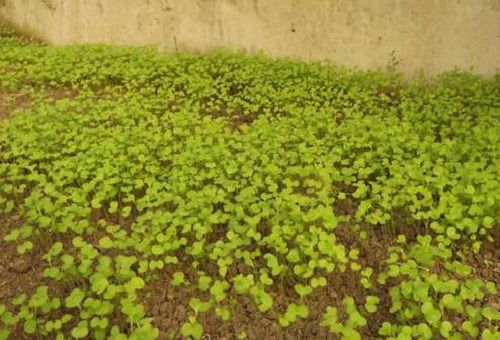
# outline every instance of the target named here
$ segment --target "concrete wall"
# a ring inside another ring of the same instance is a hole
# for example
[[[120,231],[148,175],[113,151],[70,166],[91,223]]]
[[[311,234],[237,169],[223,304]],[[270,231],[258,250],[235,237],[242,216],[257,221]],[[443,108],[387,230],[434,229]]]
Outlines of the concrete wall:
[[[306,59],[330,59],[340,64],[367,68],[386,67],[394,57],[399,63],[399,69],[408,74],[421,69],[431,75],[457,66],[464,68],[474,67],[477,72],[491,76],[500,65],[500,0],[0,0],[0,18],[32,33],[53,44],[63,44],[81,42],[105,42],[123,44],[158,44],[170,50],[204,51],[217,47],[243,48],[249,51],[263,50],[271,56],[290,56]]]

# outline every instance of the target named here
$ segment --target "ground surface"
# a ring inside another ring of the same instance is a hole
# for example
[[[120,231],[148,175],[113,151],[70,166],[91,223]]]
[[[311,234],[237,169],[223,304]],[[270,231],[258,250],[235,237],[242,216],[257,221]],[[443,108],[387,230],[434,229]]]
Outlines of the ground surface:
[[[99,46],[48,47],[1,30],[0,47],[0,339],[62,338],[163,339],[171,338],[242,339],[471,338],[498,339],[500,263],[499,213],[500,183],[500,76],[485,79],[459,70],[433,79],[404,79],[396,74],[354,71],[329,65],[224,53],[166,56],[153,50]]]

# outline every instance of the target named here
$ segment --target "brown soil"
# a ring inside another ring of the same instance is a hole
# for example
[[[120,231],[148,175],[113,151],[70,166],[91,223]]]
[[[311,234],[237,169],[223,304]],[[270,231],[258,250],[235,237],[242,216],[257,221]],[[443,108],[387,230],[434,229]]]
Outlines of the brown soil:
[[[21,95],[10,92],[0,88],[0,120],[8,117],[17,109],[25,109],[29,107],[30,103],[29,97],[26,95]]]
[[[20,294],[32,292],[39,285],[43,283],[43,272],[44,264],[41,258],[31,255],[18,255],[16,248],[16,244],[9,242],[5,242],[4,238],[8,233],[12,229],[19,226],[22,222],[19,216],[14,215],[6,218],[0,218],[0,225],[0,304],[9,305],[11,300]],[[20,329],[10,338],[21,339],[29,339]]]
[[[352,296],[361,310],[366,295],[376,295],[381,299],[377,313],[365,315],[368,323],[362,330],[362,338],[371,339],[377,338],[379,329],[384,321],[396,322],[394,315],[389,312],[390,299],[387,285],[366,290],[360,284],[360,275],[349,270],[344,273],[335,270],[333,274],[326,275],[328,282],[327,287],[317,290],[304,301],[309,309],[309,316],[304,320],[299,320],[287,328],[282,328],[277,321],[279,314],[284,312],[287,305],[293,302],[298,303],[298,297],[293,288],[294,282],[290,280],[276,283],[269,293],[274,297],[273,312],[262,313],[258,311],[250,297],[233,295],[230,304],[231,318],[224,323],[215,314],[213,310],[198,317],[199,322],[203,325],[206,339],[236,339],[242,332],[246,333],[248,339],[337,339],[334,335],[328,333],[327,329],[319,325],[321,319],[328,306],[336,307],[341,315],[343,297]],[[172,273],[165,273],[162,277],[149,285],[152,295],[146,301],[146,305],[161,335],[161,339],[167,339],[173,330],[179,330],[183,323],[192,312],[188,304],[189,299],[196,295],[188,288],[171,287],[169,278]],[[346,225],[340,225],[336,233],[348,250],[354,248],[360,249],[359,261],[363,267],[369,266],[374,269],[373,280],[379,275],[382,262],[387,256],[387,248],[395,243],[392,236],[383,236],[373,233],[367,240],[361,241],[356,233]],[[483,279],[498,282],[500,267],[497,251],[494,256],[494,268],[486,268],[483,260],[492,254],[486,249],[469,263],[476,266],[477,274]],[[495,306],[497,296],[489,301]],[[493,247],[486,244],[485,248]],[[203,295],[197,297],[203,299]]]
[[[359,306],[363,306],[365,290],[360,285],[360,274],[351,272],[348,268],[344,274],[336,270],[331,274],[324,274],[328,282],[327,287],[318,289],[304,300],[309,309],[309,317],[303,320],[299,320],[286,328],[282,328],[278,322],[279,314],[284,313],[289,303],[299,303],[299,298],[293,287],[296,282],[285,280],[276,282],[268,292],[273,296],[273,312],[261,313],[249,296],[241,296],[228,292],[231,297],[230,307],[231,317],[225,323],[218,318],[213,310],[198,317],[199,322],[203,325],[206,339],[237,339],[242,332],[246,333],[248,339],[336,339],[334,335],[328,333],[327,329],[319,325],[320,321],[328,306],[336,307],[341,313],[343,297],[352,296]],[[188,304],[190,297],[197,296],[203,300],[203,294],[199,296],[188,288],[171,287],[170,282],[171,273],[164,273],[161,278],[148,285],[153,295],[145,301],[149,311],[160,331],[161,339],[167,339],[172,330],[179,330],[182,325],[192,313]],[[386,250],[383,246],[389,244],[374,237],[358,245],[356,235],[345,226],[341,226],[337,232],[346,234],[346,238],[353,240],[352,244],[345,244],[347,249],[354,247],[361,247],[360,262],[365,266],[370,266],[374,268],[374,278],[381,260],[386,257]],[[370,315],[368,326],[364,331],[364,338],[376,338],[378,329],[383,321],[393,320],[393,316],[388,313],[390,306],[388,292],[377,291],[377,295],[381,298],[380,309],[378,313]]]
[[[48,102],[54,102],[63,99],[72,99],[76,97],[77,96],[77,92],[68,88],[60,87],[53,87],[47,90],[47,92]]]
[[[360,309],[364,302],[365,295],[377,295],[381,300],[377,313],[365,315],[369,324],[362,329],[364,338],[371,339],[376,338],[378,329],[384,321],[395,322],[395,316],[389,313],[390,299],[387,286],[365,290],[360,284],[360,274],[347,269],[343,274],[337,269],[331,274],[324,274],[328,282],[327,287],[318,289],[303,301],[309,307],[309,317],[303,320],[299,320],[287,328],[282,328],[277,321],[279,314],[284,313],[288,304],[300,301],[292,286],[296,283],[291,280],[277,281],[268,292],[273,296],[273,312],[260,313],[250,297],[237,295],[228,291],[231,318],[224,323],[217,317],[213,309],[209,312],[201,314],[198,319],[203,326],[205,334],[204,339],[236,339],[244,332],[248,339],[337,339],[334,335],[328,333],[327,329],[319,325],[321,319],[328,306],[336,307],[342,316],[342,299],[347,296],[353,297]],[[46,263],[41,259],[44,249],[34,249],[33,255],[18,256],[15,243],[2,241],[6,234],[14,228],[23,224],[21,218],[15,214],[2,219],[0,227],[0,304],[8,305],[12,298],[21,293],[31,293],[38,285],[47,284],[52,292],[69,292],[72,288],[44,279],[42,275]],[[154,318],[154,325],[160,330],[160,339],[179,338],[178,333],[182,325],[192,313],[188,303],[191,297],[196,296],[202,299],[208,298],[208,294],[195,292],[192,286],[174,287],[169,283],[175,270],[183,270],[189,282],[194,282],[194,275],[189,270],[189,263],[183,263],[163,271],[158,278],[148,284],[143,298],[148,314]],[[338,241],[345,245],[347,250],[358,248],[360,252],[359,261],[363,267],[372,267],[374,271],[372,278],[376,278],[380,270],[382,260],[387,257],[387,248],[395,243],[392,235],[371,232],[367,240],[361,240],[358,233],[351,229],[348,224],[340,224],[336,231]],[[496,234],[494,243],[486,243],[480,254],[472,255],[468,260],[478,276],[485,280],[500,282],[500,254],[497,250],[500,241]],[[13,335],[12,339],[27,339],[20,329]],[[490,298],[489,303],[500,308],[498,296]],[[485,259],[489,260],[491,264],[485,264]],[[204,270],[211,272],[211,267]],[[240,271],[236,266],[235,271]]]
[[[367,319],[367,327],[363,328],[362,338],[373,339],[378,337],[378,330],[384,321],[396,322],[394,315],[389,312],[391,304],[387,285],[366,290],[360,284],[360,275],[349,270],[344,273],[335,270],[333,274],[327,275],[328,286],[317,290],[304,301],[309,309],[308,319],[298,321],[287,328],[282,328],[277,321],[279,314],[284,312],[288,304],[298,301],[298,297],[293,288],[294,282],[287,280],[273,285],[274,290],[269,292],[273,297],[274,302],[273,306],[274,312],[261,313],[257,309],[250,297],[233,295],[230,305],[231,317],[227,322],[221,321],[212,310],[198,317],[199,322],[203,325],[206,339],[236,339],[242,332],[246,333],[248,339],[337,339],[334,335],[328,333],[327,329],[319,325],[321,319],[328,306],[336,307],[341,315],[343,297],[352,296],[359,307],[364,304],[365,295],[376,295],[381,299],[377,313],[365,315]],[[171,287],[169,278],[172,274],[164,273],[163,277],[151,283],[149,287],[152,293],[146,304],[155,324],[160,329],[161,339],[167,339],[173,330],[179,330],[183,323],[192,312],[188,304],[189,299],[194,295],[192,290],[185,288]],[[363,267],[373,267],[372,279],[376,278],[380,272],[382,261],[388,255],[388,247],[396,243],[391,235],[381,235],[372,232],[366,241],[360,240],[358,234],[349,228],[348,224],[342,224],[336,231],[337,238],[349,249],[356,248],[360,249],[359,261]],[[486,243],[481,253],[473,256],[467,262],[474,267],[476,274],[482,279],[500,283],[500,253],[496,250],[497,244]],[[498,308],[498,296],[490,297],[489,303]],[[492,261],[492,265],[485,265],[484,259]],[[414,238],[413,233],[409,233],[408,238]],[[499,239],[495,237],[497,243]],[[203,295],[198,297],[203,299]]]
[[[8,110],[8,103],[10,98],[6,91],[2,91],[0,89],[0,119],[2,119],[9,116],[10,114],[10,110]]]

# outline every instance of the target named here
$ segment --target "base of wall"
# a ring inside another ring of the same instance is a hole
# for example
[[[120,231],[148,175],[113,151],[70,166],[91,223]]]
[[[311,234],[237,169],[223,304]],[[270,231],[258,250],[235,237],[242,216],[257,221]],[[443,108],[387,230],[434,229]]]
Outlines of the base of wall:
[[[85,1],[61,0],[0,0],[0,16],[22,31],[53,44],[84,43],[88,42],[141,45],[156,44],[169,51],[181,50],[201,52],[220,47],[245,50],[251,52],[263,50],[270,56],[298,58],[308,60],[327,59],[342,65],[364,68],[384,68],[391,64],[408,75],[421,70],[431,75],[457,67],[466,68],[485,75],[493,75],[500,66],[500,0],[464,0],[460,1],[412,0],[403,1],[395,0],[374,1],[370,0],[156,0],[143,1],[123,0],[89,0]]]

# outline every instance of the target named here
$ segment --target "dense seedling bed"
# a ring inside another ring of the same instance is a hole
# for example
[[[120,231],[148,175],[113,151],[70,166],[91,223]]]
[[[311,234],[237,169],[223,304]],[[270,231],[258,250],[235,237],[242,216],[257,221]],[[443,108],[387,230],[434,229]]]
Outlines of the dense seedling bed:
[[[148,48],[93,46],[50,47],[2,33],[0,54],[0,339],[173,339],[185,337],[212,339],[473,339],[499,339],[500,303],[497,284],[500,280],[499,250],[500,146],[500,75],[487,79],[459,70],[432,79],[418,78],[408,80],[392,72],[364,72],[331,65],[219,52],[201,56],[186,54],[167,55]]]

